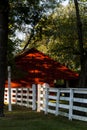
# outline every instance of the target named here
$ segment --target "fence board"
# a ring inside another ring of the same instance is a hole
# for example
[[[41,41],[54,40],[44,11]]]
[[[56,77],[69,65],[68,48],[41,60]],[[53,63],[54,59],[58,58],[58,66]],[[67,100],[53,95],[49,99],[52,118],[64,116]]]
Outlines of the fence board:
[[[73,110],[75,110],[85,112],[87,113],[87,108],[85,107],[73,106]]]
[[[59,104],[59,108],[69,109],[69,105]]]
[[[87,117],[75,115],[73,115],[73,119],[84,121],[87,121]]]
[[[74,98],[73,101],[76,102],[83,103],[87,103],[87,99],[81,98]]]

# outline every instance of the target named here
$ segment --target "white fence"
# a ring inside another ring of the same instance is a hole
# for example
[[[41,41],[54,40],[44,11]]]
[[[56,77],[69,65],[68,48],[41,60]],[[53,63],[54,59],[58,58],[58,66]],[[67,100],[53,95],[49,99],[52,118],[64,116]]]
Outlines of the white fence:
[[[27,108],[32,108],[32,110],[36,110],[36,107],[38,112],[43,111],[44,111],[45,114],[51,113],[57,115],[55,116],[60,115],[65,116],[69,118],[69,120],[75,119],[85,121],[87,121],[87,89],[79,88],[50,88],[48,84],[44,84],[43,86],[39,85],[37,85],[37,92],[36,91],[36,86],[34,85],[33,84],[32,88],[15,88],[11,89],[11,102],[19,105],[29,107]],[[6,88],[5,93],[5,102],[8,102],[8,93]],[[37,96],[35,95],[37,94]],[[35,98],[37,97],[37,99]]]
[[[32,88],[11,88],[11,103],[14,104],[15,104],[28,107],[28,108],[32,108],[32,110],[36,110],[36,86],[34,85],[32,85]],[[9,96],[8,89],[8,88],[5,88],[4,103],[7,104],[9,103],[9,97],[8,94]]]
[[[47,87],[45,86],[41,87],[41,85],[39,85],[38,88],[39,89],[38,92],[39,92],[38,97],[37,111],[43,111],[46,113],[44,114],[51,113],[57,115],[55,116],[60,115],[65,116],[69,118],[69,120],[75,119],[85,121],[87,121],[87,89],[79,88],[58,88],[60,89]]]

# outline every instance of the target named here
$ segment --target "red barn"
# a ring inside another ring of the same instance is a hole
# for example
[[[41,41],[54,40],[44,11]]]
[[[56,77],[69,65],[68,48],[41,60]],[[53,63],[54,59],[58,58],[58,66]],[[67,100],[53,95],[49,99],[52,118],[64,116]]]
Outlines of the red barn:
[[[11,86],[14,87],[31,87],[32,84],[43,84],[44,82],[50,84],[48,85],[53,86],[54,82],[54,80],[63,80],[70,81],[78,79],[78,74],[69,69],[65,66],[64,66],[57,62],[53,60],[53,59],[39,51],[35,49],[30,49],[21,54],[15,57],[15,61],[17,69],[16,72],[21,72],[18,74],[19,76],[18,78],[17,74],[15,74],[15,78],[12,79],[12,81]]]

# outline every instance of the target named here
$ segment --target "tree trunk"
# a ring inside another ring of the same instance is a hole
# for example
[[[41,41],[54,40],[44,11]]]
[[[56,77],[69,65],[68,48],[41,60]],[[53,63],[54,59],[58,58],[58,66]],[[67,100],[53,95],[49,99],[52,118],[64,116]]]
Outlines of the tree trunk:
[[[78,40],[79,44],[78,42],[79,46],[80,56],[81,70],[79,78],[79,85],[78,83],[79,87],[87,87],[87,53],[84,48],[83,45],[83,37],[82,28],[82,24],[80,16],[79,11],[78,1],[76,0],[74,0],[75,7],[76,11],[77,27],[78,35]]]
[[[87,88],[87,53],[83,58],[83,62],[81,64],[81,70],[79,78],[79,82],[78,86],[82,88]]]
[[[7,64],[6,66],[7,61],[6,63],[7,59],[6,61],[7,57],[6,59],[7,55],[7,48],[8,34],[8,0],[0,0],[0,117],[3,117],[4,115],[4,90],[5,86],[6,74]]]

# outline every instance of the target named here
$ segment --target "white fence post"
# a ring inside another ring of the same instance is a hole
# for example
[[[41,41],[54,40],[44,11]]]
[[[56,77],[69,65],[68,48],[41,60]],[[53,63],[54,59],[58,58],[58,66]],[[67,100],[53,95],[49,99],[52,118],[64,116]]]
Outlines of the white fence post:
[[[29,88],[27,88],[27,106],[29,109]]]
[[[21,107],[23,103],[23,88],[21,88]]]
[[[33,101],[32,103],[33,107],[32,105],[32,110],[36,110],[36,85],[34,83],[32,86],[32,90],[33,100],[32,98]]]
[[[12,111],[11,98],[11,68],[12,67],[8,66],[8,110],[11,111]]]
[[[45,91],[44,100],[44,106],[45,114],[49,113],[48,112],[48,105],[49,99],[48,101],[49,91],[49,84],[48,83],[44,83],[43,86]]]
[[[16,88],[15,100],[16,105],[17,104],[17,100],[18,94],[18,88]]]
[[[44,101],[45,107],[45,114],[49,113],[48,112],[48,101],[49,103],[48,99],[49,93],[49,88],[47,88],[49,87],[45,88],[45,103]]]
[[[37,86],[38,91],[37,89],[37,112],[40,112],[40,90],[41,92],[40,88],[41,90],[41,85],[39,83]]]
[[[56,100],[56,110],[55,114],[56,116],[59,115],[59,105],[60,93],[60,89],[57,89],[57,93]]]
[[[13,104],[14,103],[13,100],[13,89],[11,87],[11,103]]]
[[[72,89],[70,89],[70,95],[69,106],[70,104],[69,111],[69,120],[72,120],[73,110],[73,96],[74,90]]]

